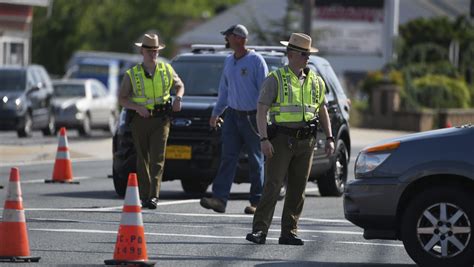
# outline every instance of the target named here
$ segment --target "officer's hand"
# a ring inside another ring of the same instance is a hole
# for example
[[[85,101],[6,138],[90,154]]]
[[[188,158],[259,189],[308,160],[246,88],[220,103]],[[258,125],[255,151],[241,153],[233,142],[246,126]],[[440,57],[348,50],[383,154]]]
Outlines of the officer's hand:
[[[326,144],[325,149],[326,155],[329,156],[333,154],[335,150],[334,141],[332,139],[328,139],[327,141],[326,139]]]
[[[177,112],[181,111],[182,103],[181,105],[181,100],[176,100],[176,98],[173,102],[172,108],[173,112]]]
[[[137,108],[136,111],[141,117],[146,118],[150,117],[150,113],[149,113],[148,109],[144,108],[146,107],[141,106]]]
[[[273,146],[269,140],[266,140],[261,142],[261,148],[262,152],[267,158],[271,158],[273,156],[274,152]]]

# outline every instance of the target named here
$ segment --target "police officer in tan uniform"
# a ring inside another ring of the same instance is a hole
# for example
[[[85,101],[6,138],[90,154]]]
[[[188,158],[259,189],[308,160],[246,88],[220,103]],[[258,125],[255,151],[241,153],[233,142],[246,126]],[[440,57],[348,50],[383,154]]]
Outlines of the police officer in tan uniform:
[[[165,151],[170,128],[170,120],[169,116],[172,111],[177,112],[181,110],[181,100],[184,93],[184,85],[170,64],[157,61],[159,51],[166,46],[159,43],[159,37],[155,34],[145,34],[141,43],[134,43],[140,48],[140,52],[143,57],[143,63],[138,64],[127,71],[123,78],[119,94],[119,103],[133,116],[130,123],[134,143],[137,154],[137,171],[140,197],[142,201],[142,207],[156,210],[165,160]],[[173,87],[177,95],[171,103],[170,91]]]
[[[246,236],[246,240],[259,244],[265,244],[268,230],[270,226],[281,187],[287,174],[287,190],[283,209],[279,244],[290,245],[303,245],[304,243],[297,235],[297,224],[303,208],[306,184],[311,168],[314,148],[316,141],[316,122],[318,117],[327,138],[325,149],[328,156],[334,152],[334,139],[332,135],[330,120],[325,104],[325,85],[323,79],[307,67],[310,54],[319,51],[311,45],[311,37],[302,33],[293,33],[288,41],[280,41],[283,45],[287,47],[288,65],[272,72],[263,83],[257,108],[257,124],[261,139],[261,148],[266,157],[264,192],[254,215],[252,232]],[[267,118],[269,113],[272,126],[268,128],[271,132],[267,130]]]

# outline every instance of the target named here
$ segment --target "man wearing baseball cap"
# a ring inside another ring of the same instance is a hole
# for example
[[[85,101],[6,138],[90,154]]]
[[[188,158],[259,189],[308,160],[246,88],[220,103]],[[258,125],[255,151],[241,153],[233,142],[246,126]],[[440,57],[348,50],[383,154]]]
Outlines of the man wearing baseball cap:
[[[226,47],[235,51],[225,59],[224,67],[219,86],[218,99],[209,122],[211,127],[215,128],[217,124],[223,121],[222,136],[222,149],[220,166],[217,174],[213,182],[211,198],[202,198],[200,202],[202,207],[223,213],[225,211],[231,188],[235,175],[240,153],[245,144],[249,163],[249,178],[251,183],[249,205],[243,211],[248,214],[253,214],[260,199],[262,192],[264,177],[263,168],[264,158],[260,148],[260,144],[256,124],[256,115],[257,101],[261,85],[268,72],[268,68],[262,56],[254,51],[246,49],[248,31],[244,25],[236,24],[221,32],[225,36]],[[224,120],[220,117],[225,111]]]

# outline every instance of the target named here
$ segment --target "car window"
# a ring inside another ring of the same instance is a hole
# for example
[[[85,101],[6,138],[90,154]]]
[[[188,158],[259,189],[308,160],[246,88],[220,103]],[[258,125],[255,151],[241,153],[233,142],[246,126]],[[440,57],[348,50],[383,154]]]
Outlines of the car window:
[[[31,68],[29,68],[28,74],[30,78],[31,76],[32,84],[27,88],[31,88],[37,86],[41,81],[40,76],[37,70],[37,68],[33,67]]]
[[[51,80],[50,82],[49,76],[45,69],[42,67],[41,67],[37,68],[37,69],[40,81],[43,83],[45,89],[46,88],[51,88]]]
[[[320,75],[325,83],[326,86],[325,97],[326,102],[334,101],[335,100],[334,91],[334,85],[332,81],[327,77],[326,73],[323,72],[318,70],[313,62],[309,62],[308,65],[309,68],[314,71],[319,75]]]
[[[326,77],[327,82],[331,84],[332,88],[340,98],[346,98],[345,94],[334,71],[331,66],[327,63],[323,63],[325,64],[321,64],[321,66],[320,70],[323,76]]]
[[[54,92],[54,96],[57,97],[68,97],[66,98],[73,97],[85,97],[85,89],[84,85],[78,84],[56,84],[53,86]]]
[[[92,92],[93,97],[103,97],[107,95],[107,93],[105,89],[100,83],[96,82],[92,82],[91,84]]]
[[[223,68],[224,56],[218,60],[208,61],[203,60],[197,61],[189,61],[185,60],[172,62],[172,66],[182,80],[186,87],[186,95],[213,96],[217,96],[218,92],[219,83]]]
[[[26,84],[26,71],[24,70],[14,70],[2,69],[4,70],[0,70],[0,91],[21,91],[25,90]]]

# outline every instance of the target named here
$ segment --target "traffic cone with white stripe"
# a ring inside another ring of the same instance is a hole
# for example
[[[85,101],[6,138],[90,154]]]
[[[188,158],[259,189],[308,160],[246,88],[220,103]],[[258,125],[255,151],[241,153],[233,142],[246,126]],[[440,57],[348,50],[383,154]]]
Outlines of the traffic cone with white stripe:
[[[54,168],[52,178],[52,180],[45,180],[46,183],[60,183],[79,184],[79,182],[73,181],[72,167],[72,163],[71,163],[66,132],[66,128],[61,126],[60,130],[58,146]]]
[[[4,206],[3,215],[3,220],[0,224],[0,260],[5,261],[17,261],[38,262],[41,257],[31,257],[30,254],[29,243],[25,215],[22,202],[22,195],[20,185],[20,177],[18,168],[11,168],[9,184],[7,191],[7,195]]]
[[[154,266],[155,262],[148,261],[143,222],[141,212],[141,205],[139,196],[137,176],[135,173],[130,173],[128,179],[128,183],[125,195],[124,204],[122,212],[121,222],[119,228],[114,253],[114,259],[104,261],[106,265],[126,265],[149,266]]]

